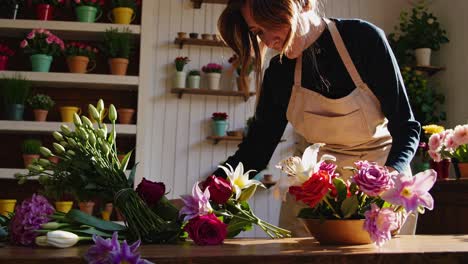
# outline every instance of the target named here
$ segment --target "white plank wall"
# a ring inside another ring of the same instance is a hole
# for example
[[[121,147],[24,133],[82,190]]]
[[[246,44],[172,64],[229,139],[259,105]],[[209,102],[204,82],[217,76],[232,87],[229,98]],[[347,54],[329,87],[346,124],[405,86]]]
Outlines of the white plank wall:
[[[193,184],[204,179],[223,161],[235,152],[238,143],[221,143],[214,145],[205,138],[211,134],[210,117],[213,112],[228,112],[230,129],[240,129],[244,127],[245,120],[253,114],[255,101],[253,97],[246,103],[240,98],[188,95],[184,95],[182,99],[170,93],[172,77],[175,71],[173,62],[176,56],[188,56],[191,61],[186,67],[186,71],[200,68],[210,62],[222,63],[228,69],[227,60],[232,54],[228,48],[188,46],[181,50],[172,43],[178,32],[216,33],[217,19],[225,6],[217,4],[204,4],[201,9],[193,9],[191,0],[144,0],[142,35],[142,67],[139,103],[137,142],[137,159],[140,163],[137,176],[137,183],[142,177],[165,182],[171,198],[176,198],[191,191]],[[368,20],[387,30],[391,30],[397,21],[401,6],[405,4],[406,0],[328,0],[320,10],[328,16],[335,17],[354,17]],[[250,202],[258,216],[277,224],[280,206],[280,202],[273,198],[270,190],[260,190]],[[281,174],[273,167],[279,160],[289,155],[294,148],[294,144],[290,126],[283,137],[288,141],[279,145],[270,163],[268,170],[277,180]],[[222,89],[235,89],[235,81],[232,75],[232,70],[227,69],[222,78]],[[248,237],[265,235],[260,231],[256,230],[242,235]]]

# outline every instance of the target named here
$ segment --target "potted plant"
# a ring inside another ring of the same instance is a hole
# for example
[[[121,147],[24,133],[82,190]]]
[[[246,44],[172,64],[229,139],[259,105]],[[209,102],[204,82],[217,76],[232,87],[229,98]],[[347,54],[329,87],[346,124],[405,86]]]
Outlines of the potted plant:
[[[177,57],[174,62],[175,63],[176,71],[174,82],[174,87],[177,88],[185,88],[186,86],[186,72],[183,71],[183,70],[185,66],[191,60],[187,57]]]
[[[443,30],[441,25],[436,17],[428,11],[426,0],[420,0],[414,4],[411,11],[411,15],[407,12],[402,12],[400,16],[400,23],[397,28],[398,32],[398,41],[406,43],[409,48],[413,49],[416,57],[416,65],[421,66],[430,66],[430,61],[431,51],[438,51],[441,45],[449,42],[445,30]]]
[[[69,123],[73,122],[73,118],[74,114],[76,114],[80,115],[82,111],[81,112],[81,108],[74,106],[62,106],[58,108],[60,109],[59,110],[62,122]]]
[[[73,205],[73,201],[67,198],[71,196],[70,187],[73,183],[69,181],[64,177],[58,178],[51,177],[48,175],[44,174],[37,178],[39,183],[43,189],[41,193],[45,196],[54,200],[56,210],[63,213],[68,213],[72,209]],[[44,159],[40,159],[32,164],[46,167],[50,165],[50,161]],[[50,157],[56,157],[55,155]]]
[[[227,120],[228,116],[226,113],[222,112],[217,112],[213,113],[211,118],[213,122],[212,121],[213,127],[213,132],[215,136],[226,136],[226,132],[228,127],[228,123]]]
[[[28,139],[23,141],[22,146],[23,159],[25,168],[26,168],[30,165],[31,165],[34,160],[38,160],[40,157],[40,148],[42,145],[41,141],[34,139]]]
[[[67,43],[65,48],[64,53],[65,54],[68,67],[71,73],[84,73],[91,72],[95,68],[96,64],[96,54],[98,53],[98,49],[91,46],[85,43],[79,42],[71,42]],[[93,63],[90,68],[88,68],[89,62]]]
[[[196,88],[196,89],[200,88],[200,71],[198,70],[193,70],[189,72],[188,77],[188,88],[192,88],[192,89]]]
[[[92,23],[99,19],[101,17],[102,13],[102,9],[106,1],[102,0],[73,0],[72,3],[75,8],[75,12],[77,20],[77,21],[81,22],[85,22]]]
[[[1,44],[0,42],[0,71],[8,70],[7,69],[7,68],[9,57],[13,56],[16,53],[5,44]]]
[[[131,124],[132,122],[133,116],[135,112],[135,109],[131,108],[121,108],[117,109],[119,123],[122,124]]]
[[[129,24],[135,19],[138,5],[141,5],[141,0],[111,0],[111,8],[112,6],[111,16],[109,13],[109,20],[117,24]]]
[[[18,121],[23,120],[24,108],[24,104],[29,95],[31,87],[31,82],[25,79],[25,78],[18,74],[12,78],[0,78],[0,85],[6,117],[9,120],[16,120]]]
[[[250,75],[254,68],[254,62],[253,58],[251,58],[247,68],[243,74],[242,69],[240,65],[239,58],[235,54],[227,61],[236,69],[237,77],[236,75],[236,80],[238,91],[245,92],[249,91],[250,77]]]
[[[7,217],[10,215],[8,214],[14,213],[15,207],[17,200],[13,199],[0,199],[0,215]]]
[[[57,56],[64,50],[65,46],[63,41],[49,31],[44,29],[33,29],[27,36],[24,40],[21,41],[20,46],[26,54],[31,54],[30,58],[32,66],[32,71],[39,72],[49,72],[51,64],[53,60],[53,56]]]
[[[204,72],[208,82],[208,89],[215,90],[219,90],[222,69],[223,69],[221,65],[214,63],[210,63],[202,67],[202,71]]]
[[[34,5],[35,3],[36,18],[39,20],[52,20],[55,9],[57,7],[61,5],[66,1],[63,0],[33,0]]]
[[[129,58],[132,51],[133,45],[131,36],[131,32],[128,28],[123,30],[123,32],[119,32],[118,29],[114,29],[106,30],[104,37],[104,46],[103,50],[109,59],[109,62],[111,74],[118,75],[126,75],[127,70],[129,62]]]
[[[42,122],[46,121],[48,112],[55,104],[55,102],[48,95],[40,94],[36,94],[28,100],[29,105],[30,105],[33,110],[35,118],[36,121],[40,121]]]

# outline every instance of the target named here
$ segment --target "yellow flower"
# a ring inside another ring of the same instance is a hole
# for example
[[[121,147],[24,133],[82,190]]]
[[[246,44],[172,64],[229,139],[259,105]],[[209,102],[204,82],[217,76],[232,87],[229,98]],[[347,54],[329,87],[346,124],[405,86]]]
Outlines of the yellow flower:
[[[431,124],[422,127],[424,130],[425,134],[429,134],[430,135],[439,133],[444,131],[446,129],[442,126],[437,125],[433,124]]]

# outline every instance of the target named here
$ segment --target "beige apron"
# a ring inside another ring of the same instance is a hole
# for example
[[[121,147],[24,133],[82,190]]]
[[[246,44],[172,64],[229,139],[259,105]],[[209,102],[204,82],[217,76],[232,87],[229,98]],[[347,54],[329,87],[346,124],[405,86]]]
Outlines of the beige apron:
[[[287,111],[287,118],[294,128],[296,133],[303,137],[309,144],[316,143],[325,143],[320,152],[319,157],[324,154],[329,154],[336,157],[338,167],[336,171],[346,178],[352,175],[349,171],[341,170],[345,166],[353,166],[356,160],[369,160],[384,165],[391,147],[392,139],[387,127],[388,122],[381,110],[380,102],[361,78],[353,62],[336,27],[332,21],[325,19],[335,45],[344,64],[356,87],[349,95],[338,99],[329,99],[318,93],[301,86],[302,62],[302,55],[297,58],[295,72],[294,84]],[[292,231],[294,236],[308,236],[307,231],[296,217],[299,210],[306,205],[295,202],[289,194],[286,201],[282,206],[280,216],[280,226]]]

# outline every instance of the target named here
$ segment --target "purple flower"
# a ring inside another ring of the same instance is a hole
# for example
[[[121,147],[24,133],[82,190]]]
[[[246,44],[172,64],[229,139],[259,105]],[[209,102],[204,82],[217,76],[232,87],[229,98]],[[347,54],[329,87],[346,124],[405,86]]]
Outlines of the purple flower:
[[[377,246],[381,246],[387,241],[391,239],[391,231],[395,230],[398,226],[398,219],[397,215],[392,208],[380,208],[376,205],[372,203],[371,209],[365,212],[365,216],[366,218],[363,227],[369,234],[371,239]]]
[[[319,171],[320,170],[322,170],[327,171],[330,176],[334,175],[337,167],[337,165],[333,163],[328,163],[324,161],[320,163]]]
[[[394,183],[388,170],[384,166],[379,166],[375,163],[370,163],[366,161],[359,161],[354,164],[358,167],[358,172],[354,175],[352,179],[359,187],[361,191],[370,196],[379,196],[383,192],[392,188]]]
[[[99,236],[93,235],[93,240],[95,243],[95,245],[89,248],[85,256],[86,261],[91,264],[106,264],[110,263],[115,264],[125,263],[134,264],[139,264],[152,263],[148,261],[140,258],[140,256],[137,251],[140,244],[140,240],[129,246],[127,242],[124,240],[121,246],[118,240],[118,233],[114,231],[112,238],[104,239]]]
[[[388,190],[381,195],[381,198],[390,203],[397,205],[404,206],[408,212],[416,209],[420,206],[422,206],[432,210],[434,201],[429,192],[436,180],[437,174],[434,170],[430,169],[419,173],[413,176],[413,177],[402,174],[396,176],[395,183],[395,188]]]
[[[35,239],[39,234],[35,232],[40,228],[42,224],[49,222],[49,216],[53,214],[55,210],[52,205],[48,202],[46,198],[40,195],[33,194],[32,198],[23,201],[21,205],[16,208],[14,216],[11,222],[11,242],[18,245],[33,245]]]
[[[204,192],[202,192],[199,186],[198,182],[192,187],[192,196],[188,195],[182,195],[181,197],[184,202],[185,206],[180,210],[179,215],[181,216],[185,214],[184,221],[187,221],[195,217],[210,214],[213,210],[209,202],[210,196],[209,188],[206,188]]]

